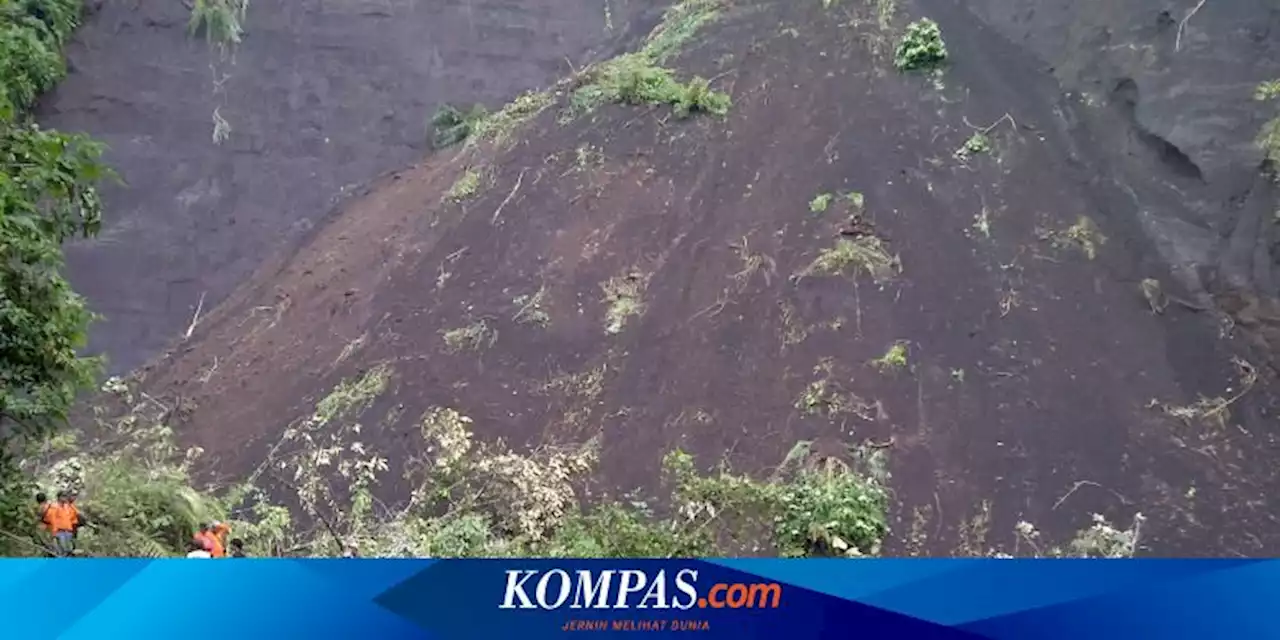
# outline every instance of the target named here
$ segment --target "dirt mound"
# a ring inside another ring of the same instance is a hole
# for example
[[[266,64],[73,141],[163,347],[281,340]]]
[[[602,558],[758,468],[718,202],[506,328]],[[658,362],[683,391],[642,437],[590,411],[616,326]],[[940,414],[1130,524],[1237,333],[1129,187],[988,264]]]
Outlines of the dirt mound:
[[[1147,544],[1161,553],[1256,554],[1273,552],[1280,535],[1265,501],[1277,489],[1267,417],[1271,373],[1230,338],[1214,313],[1183,297],[1134,211],[1130,192],[1150,185],[1123,181],[1144,159],[1115,148],[1114,133],[1127,130],[1122,110],[1063,95],[1056,81],[1018,47],[951,3],[737,2],[704,28],[678,59],[679,78],[700,74],[734,99],[728,117],[675,118],[667,106],[610,106],[570,119],[572,82],[557,86],[553,104],[515,134],[509,150],[481,144],[435,157],[386,178],[352,201],[302,248],[260,272],[203,322],[176,354],[146,372],[150,389],[187,399],[186,438],[207,450],[213,469],[228,476],[256,466],[284,430],[338,394],[355,407],[364,443],[405,464],[419,417],[432,406],[451,406],[474,418],[478,433],[518,443],[577,441],[601,434],[606,483],[624,488],[652,482],[661,453],[678,445],[747,470],[774,466],[797,439],[869,443],[890,448],[900,549],[983,550],[1025,518],[1051,533],[1077,530],[1094,511],[1122,520],[1139,509],[1149,517]],[[940,22],[952,62],[942,75],[897,73],[892,67],[893,39],[907,21],[926,15]],[[1157,165],[1144,174],[1152,181],[1187,178]]]
[[[113,371],[127,371],[158,355],[173,336],[184,331],[203,297],[203,310],[210,310],[284,244],[306,233],[334,204],[380,174],[413,163],[429,151],[426,121],[440,102],[500,104],[518,92],[553,81],[571,69],[620,50],[637,29],[643,35],[659,15],[662,0],[526,0],[398,2],[304,0],[250,3],[244,40],[231,61],[219,61],[202,38],[187,34],[190,2],[113,0],[99,4],[67,50],[72,73],[40,107],[41,123],[62,129],[87,132],[109,145],[108,161],[127,183],[103,191],[107,224],[99,238],[68,250],[71,282],[105,318],[93,327],[89,350],[109,355]],[[214,108],[231,129],[221,145],[212,140]]]

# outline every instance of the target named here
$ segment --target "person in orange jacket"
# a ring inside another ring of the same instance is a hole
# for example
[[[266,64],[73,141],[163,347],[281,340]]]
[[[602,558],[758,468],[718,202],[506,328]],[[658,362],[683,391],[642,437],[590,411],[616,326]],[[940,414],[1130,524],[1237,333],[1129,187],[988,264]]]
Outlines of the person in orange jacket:
[[[218,521],[210,523],[202,523],[199,530],[193,537],[195,541],[200,543],[205,550],[214,558],[221,558],[226,557],[226,538],[230,531],[229,525]]]
[[[215,558],[222,558],[226,557],[226,551],[227,537],[230,532],[230,527],[224,523],[219,521],[215,521],[210,524],[209,529],[210,537],[213,543],[213,548],[210,554]]]
[[[44,524],[55,539],[57,552],[61,555],[71,555],[74,550],[76,533],[83,523],[83,519],[74,503],[75,496],[68,491],[59,491],[57,502],[48,506],[45,510],[42,520]]]

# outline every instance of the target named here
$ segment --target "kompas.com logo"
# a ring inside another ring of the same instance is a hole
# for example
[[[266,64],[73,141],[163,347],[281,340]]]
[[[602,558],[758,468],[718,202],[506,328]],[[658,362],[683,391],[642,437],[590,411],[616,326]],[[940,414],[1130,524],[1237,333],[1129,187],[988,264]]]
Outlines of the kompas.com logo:
[[[666,570],[658,570],[652,575],[642,570],[574,570],[552,569],[545,572],[527,569],[505,571],[506,583],[500,609],[527,609],[556,610],[563,608],[604,610],[635,609],[670,609],[687,610],[695,608],[730,609],[775,609],[781,605],[782,586],[777,583],[737,583],[717,582],[700,590],[698,583],[698,570],[681,568],[669,578]]]

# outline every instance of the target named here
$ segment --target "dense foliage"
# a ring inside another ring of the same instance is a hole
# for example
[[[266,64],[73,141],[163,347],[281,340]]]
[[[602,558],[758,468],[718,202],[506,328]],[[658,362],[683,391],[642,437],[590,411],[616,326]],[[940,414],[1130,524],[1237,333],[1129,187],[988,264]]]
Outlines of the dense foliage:
[[[79,0],[0,0],[0,446],[0,527],[31,499],[18,477],[12,455],[37,438],[49,435],[64,419],[76,392],[91,382],[98,363],[77,356],[92,315],[62,275],[62,243],[72,236],[97,233],[102,209],[94,186],[106,173],[99,161],[102,147],[83,136],[42,129],[30,121],[28,112],[37,98],[66,74],[60,50],[79,20],[81,6]]]
[[[944,64],[948,55],[938,24],[932,20],[925,18],[908,25],[905,34],[895,50],[894,66],[901,71],[918,71],[935,69]]]

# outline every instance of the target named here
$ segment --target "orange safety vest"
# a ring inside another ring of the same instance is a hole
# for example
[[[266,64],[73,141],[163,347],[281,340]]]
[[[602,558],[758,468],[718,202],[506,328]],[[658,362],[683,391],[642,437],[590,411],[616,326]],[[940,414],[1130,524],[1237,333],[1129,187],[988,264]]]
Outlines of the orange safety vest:
[[[50,532],[55,534],[64,531],[74,531],[79,519],[78,509],[72,504],[54,503],[46,509],[43,520]]]
[[[225,537],[229,534],[230,528],[225,524],[220,523],[205,533],[202,542],[208,543],[205,546],[213,558],[221,558],[226,557],[225,541]]]

